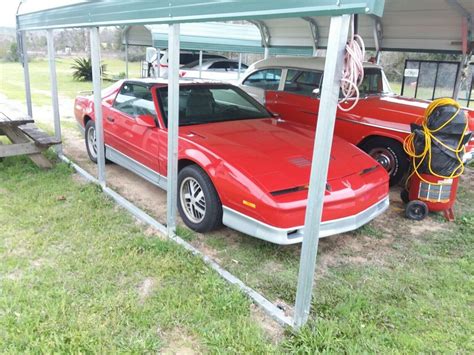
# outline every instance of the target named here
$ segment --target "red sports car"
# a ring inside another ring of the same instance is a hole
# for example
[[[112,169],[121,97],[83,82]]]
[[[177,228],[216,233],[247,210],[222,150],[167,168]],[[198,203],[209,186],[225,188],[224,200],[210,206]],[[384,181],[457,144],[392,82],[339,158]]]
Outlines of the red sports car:
[[[365,76],[360,88],[361,98],[357,105],[350,112],[337,111],[335,134],[364,150],[386,168],[389,173],[391,185],[398,184],[409,169],[409,160],[403,149],[403,141],[410,132],[410,124],[420,122],[429,101],[403,97],[394,94],[391,90],[382,68],[376,64],[364,63]],[[316,124],[319,105],[319,92],[322,82],[325,58],[319,57],[282,57],[267,58],[251,65],[240,82],[240,87],[265,105],[272,112],[278,114],[285,120],[298,122],[314,128]],[[465,160],[470,160],[474,151],[474,137],[466,147]],[[465,109],[470,119],[470,129],[474,132],[474,109]]]
[[[239,88],[225,84],[183,81],[180,86],[179,172],[178,183],[178,209],[185,224],[195,231],[204,232],[217,228],[221,224],[255,237],[279,244],[301,243],[314,138],[314,131],[302,125],[273,117],[266,109]],[[131,170],[161,188],[166,188],[167,164],[167,116],[168,94],[166,81],[153,80],[125,80],[117,83],[103,91],[103,109],[106,158]],[[375,218],[388,207],[388,174],[376,161],[355,146],[339,138],[334,139],[324,204],[322,234],[326,236],[355,229]],[[85,132],[86,147],[91,160],[96,161],[96,139],[92,97],[78,96],[75,102],[75,117]]]

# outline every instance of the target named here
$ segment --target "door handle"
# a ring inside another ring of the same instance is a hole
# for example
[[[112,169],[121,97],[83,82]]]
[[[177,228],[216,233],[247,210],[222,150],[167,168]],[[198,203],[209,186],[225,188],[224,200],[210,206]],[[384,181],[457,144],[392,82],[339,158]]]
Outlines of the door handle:
[[[110,122],[115,122],[115,119],[112,117],[109,116],[105,118]]]

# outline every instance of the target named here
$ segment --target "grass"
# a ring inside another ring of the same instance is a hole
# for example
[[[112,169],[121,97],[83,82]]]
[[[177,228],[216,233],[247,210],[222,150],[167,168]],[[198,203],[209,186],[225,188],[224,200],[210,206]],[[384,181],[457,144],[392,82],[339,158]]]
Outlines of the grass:
[[[29,67],[32,93],[32,100],[35,105],[51,105],[49,67],[47,59],[36,59],[29,63]],[[0,62],[0,92],[12,99],[24,101],[24,90],[23,69],[20,63],[16,63]],[[73,58],[58,58],[56,61],[56,66],[59,96],[74,99],[78,92],[92,89],[92,82],[80,82],[72,80],[72,71],[71,66],[73,63]],[[124,61],[116,59],[104,59],[103,63],[107,65],[107,74],[110,76],[118,75],[122,72],[125,72],[125,65]],[[131,77],[135,76],[139,76],[140,63],[133,62],[129,64],[129,72]],[[110,83],[104,82],[105,87]]]
[[[0,353],[59,352],[130,352],[139,353],[184,348],[213,353],[368,353],[470,353],[474,351],[472,317],[474,210],[470,202],[474,199],[474,192],[463,184],[459,192],[458,222],[435,232],[414,236],[399,228],[388,253],[379,245],[376,252],[382,254],[383,263],[353,263],[346,260],[358,254],[353,243],[376,242],[388,238],[381,235],[386,225],[370,225],[362,230],[344,237],[351,247],[336,243],[338,263],[324,268],[321,262],[333,252],[329,239],[322,240],[310,322],[298,332],[287,332],[279,345],[273,345],[251,315],[249,300],[222,280],[200,260],[169,241],[160,239],[107,199],[96,186],[75,181],[70,168],[62,162],[49,171],[38,170],[27,158],[8,158],[0,162],[0,336]],[[299,247],[280,247],[243,236],[240,244],[230,242],[217,232],[203,240],[207,248],[212,248],[223,265],[269,297],[284,305],[294,302]],[[181,227],[178,232],[193,243],[200,237]]]
[[[9,158],[0,163],[0,323],[0,353],[73,353],[156,352],[174,340],[174,347],[179,347],[182,339],[188,339],[188,347],[202,352],[267,352],[273,349],[250,314],[250,301],[233,287],[228,285],[200,260],[169,241],[151,235],[125,212],[117,208],[93,185],[75,183],[71,177],[71,168],[61,163],[49,171],[41,171],[25,158]],[[147,282],[150,286],[147,295],[141,290]]]

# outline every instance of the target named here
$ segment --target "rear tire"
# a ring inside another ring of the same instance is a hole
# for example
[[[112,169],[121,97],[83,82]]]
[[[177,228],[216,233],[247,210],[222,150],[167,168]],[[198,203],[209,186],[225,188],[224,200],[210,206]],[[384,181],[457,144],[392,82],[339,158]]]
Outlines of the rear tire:
[[[92,162],[97,163],[97,149],[96,132],[95,123],[93,120],[89,120],[86,124],[85,129],[85,143],[87,152],[89,157]],[[108,162],[110,161],[105,158],[105,163],[110,163]],[[104,155],[105,153],[105,143],[104,145]]]
[[[406,204],[408,204],[410,202],[409,197],[409,191],[407,189],[403,189],[400,193],[400,197],[402,201]]]
[[[96,134],[95,123],[93,120],[89,120],[86,124],[85,129],[85,143],[87,152],[89,157],[92,162],[97,163],[97,149]]]
[[[185,224],[193,230],[202,233],[214,230],[221,226],[223,212],[221,202],[213,184],[209,177],[201,168],[196,165],[190,165],[183,168],[178,175],[178,199],[177,203],[179,212]]]
[[[390,138],[376,137],[361,144],[360,147],[386,169],[390,177],[389,185],[392,186],[399,184],[408,170],[409,166],[409,160],[400,143]]]

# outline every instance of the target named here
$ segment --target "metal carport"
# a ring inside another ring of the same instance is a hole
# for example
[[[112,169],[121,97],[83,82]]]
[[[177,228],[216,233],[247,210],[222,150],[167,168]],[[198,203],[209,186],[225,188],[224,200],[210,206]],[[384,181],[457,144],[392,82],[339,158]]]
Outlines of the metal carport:
[[[318,123],[314,148],[299,275],[294,319],[290,319],[280,310],[267,300],[204,256],[205,260],[230,282],[235,283],[280,322],[298,327],[306,323],[309,314],[323,202],[338,98],[344,51],[350,24],[350,14],[369,14],[381,17],[385,0],[318,0],[295,0],[291,2],[280,0],[251,0],[247,1],[227,0],[211,0],[206,2],[190,0],[150,1],[142,0],[133,2],[132,10],[129,0],[102,1],[63,1],[64,6],[50,7],[30,1],[21,7],[17,19],[17,25],[23,57],[28,114],[32,116],[27,53],[24,38],[26,30],[47,30],[48,48],[50,63],[52,99],[56,137],[61,138],[61,132],[54,56],[53,29],[75,27],[90,27],[95,114],[98,138],[98,180],[74,164],[79,172],[100,184],[104,192],[109,195],[139,218],[153,225],[181,244],[197,253],[195,249],[175,235],[176,219],[178,131],[180,23],[191,22],[219,21],[241,19],[256,21],[264,19],[316,16],[331,16],[327,50],[327,56],[319,116],[325,118]],[[162,225],[106,186],[101,99],[99,26],[145,24],[169,24],[169,80],[168,91],[169,103],[167,201],[167,227]],[[57,152],[62,159],[68,161],[59,145]]]

